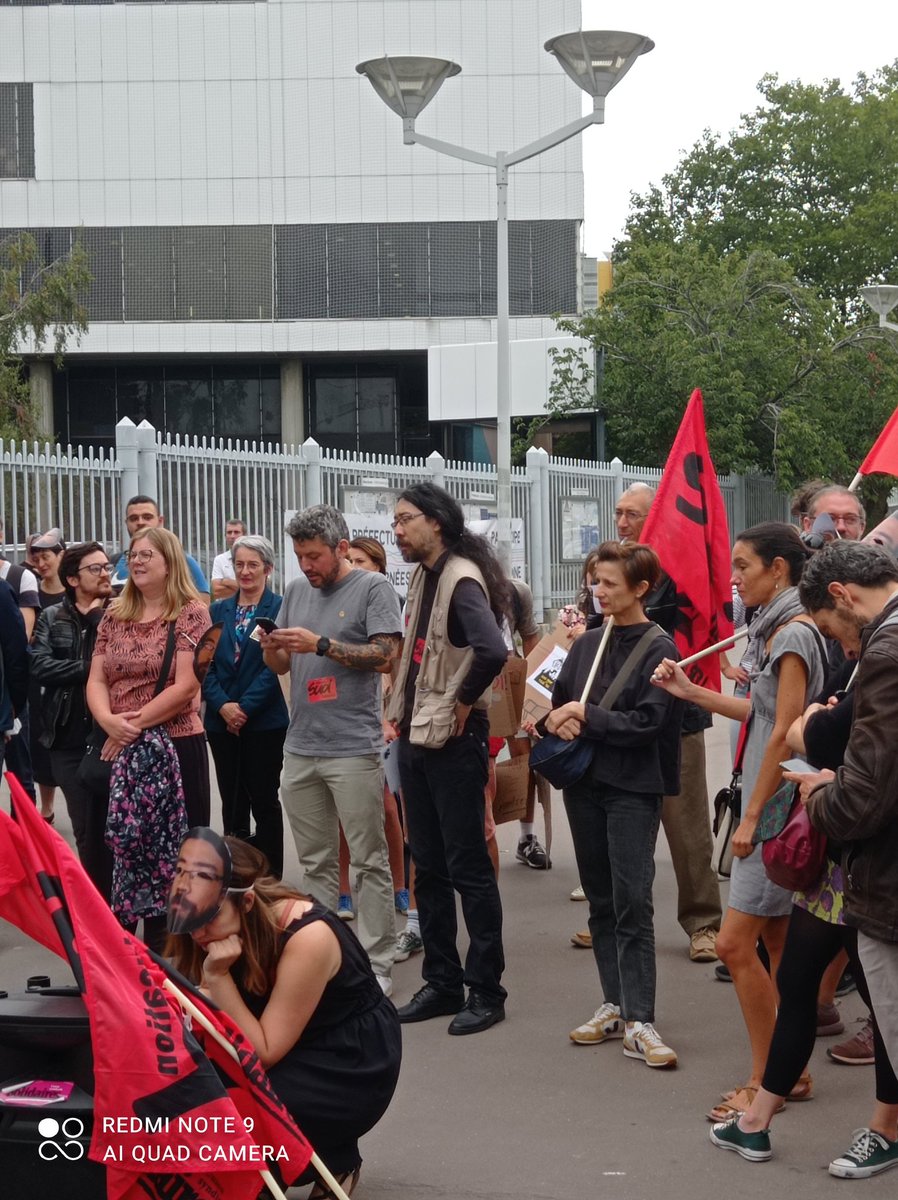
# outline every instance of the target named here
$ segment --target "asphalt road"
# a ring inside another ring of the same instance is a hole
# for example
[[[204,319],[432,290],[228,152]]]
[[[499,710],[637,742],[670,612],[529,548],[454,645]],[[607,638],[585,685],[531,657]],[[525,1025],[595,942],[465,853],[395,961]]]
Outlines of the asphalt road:
[[[652,1070],[622,1055],[620,1040],[592,1048],[570,1044],[568,1031],[591,1016],[601,999],[592,954],[570,946],[569,935],[586,924],[585,906],[567,899],[578,878],[560,796],[554,805],[553,870],[539,873],[515,862],[516,826],[500,826],[501,886],[505,917],[507,1021],[482,1034],[459,1039],[446,1036],[447,1017],[404,1028],[404,1066],[394,1103],[380,1124],[362,1143],[365,1164],[356,1196],[364,1200],[464,1200],[528,1196],[538,1200],[651,1200],[754,1199],[758,1193],[821,1200],[855,1189],[878,1195],[894,1195],[894,1175],[859,1182],[836,1180],[826,1173],[826,1163],[848,1148],[852,1131],[867,1122],[873,1097],[873,1067],[841,1067],[825,1058],[826,1043],[818,1041],[811,1066],[816,1090],[811,1104],[790,1104],[773,1126],[774,1159],[755,1165],[710,1146],[705,1112],[725,1089],[745,1080],[748,1057],[747,1043],[733,987],[714,980],[713,966],[690,963],[686,938],[676,923],[676,887],[663,832],[659,837],[655,894],[658,971],[657,1028],[678,1053],[681,1065],[674,1071]],[[0,921],[0,988],[19,990],[28,975],[45,971],[58,983],[71,981],[68,967]],[[727,731],[721,724],[707,735],[711,792],[729,780]],[[395,967],[395,1001],[402,1004],[420,984],[419,956]],[[857,995],[840,1001],[848,1028],[864,1012]],[[286,874],[299,882],[295,854],[289,846]],[[70,834],[60,797],[58,828]],[[291,1188],[291,1200],[306,1192]]]

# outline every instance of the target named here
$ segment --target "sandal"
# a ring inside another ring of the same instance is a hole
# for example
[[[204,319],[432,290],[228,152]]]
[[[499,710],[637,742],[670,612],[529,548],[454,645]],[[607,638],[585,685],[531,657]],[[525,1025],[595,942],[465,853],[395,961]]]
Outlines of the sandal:
[[[751,1085],[743,1085],[734,1089],[728,1093],[722,1094],[721,1103],[717,1104],[706,1114],[707,1118],[713,1122],[724,1122],[729,1121],[739,1116],[749,1108],[757,1093],[758,1089]],[[774,1110],[775,1114],[783,1112],[786,1106],[782,1100],[779,1106]],[[743,1098],[748,1101],[743,1103]]]
[[[791,1102],[801,1102],[813,1099],[813,1081],[810,1073],[806,1073],[801,1076],[792,1090],[785,1099]]]
[[[352,1171],[347,1171],[334,1176],[346,1195],[351,1197],[360,1177],[361,1164]],[[335,1194],[323,1181],[319,1180],[313,1185],[307,1200],[333,1200]]]

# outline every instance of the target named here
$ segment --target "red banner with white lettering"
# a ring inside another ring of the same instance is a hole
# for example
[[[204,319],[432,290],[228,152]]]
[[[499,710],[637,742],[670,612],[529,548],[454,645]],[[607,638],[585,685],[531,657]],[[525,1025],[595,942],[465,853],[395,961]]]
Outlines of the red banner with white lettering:
[[[164,986],[166,977],[141,941],[122,929],[67,844],[41,817],[15,777],[7,773],[17,821],[0,810],[0,915],[70,962],[84,994],[90,1022],[95,1077],[94,1124],[89,1157],[107,1166],[107,1200],[162,1200],[176,1194],[179,1200],[255,1200],[263,1186],[258,1170],[272,1166],[289,1184],[306,1168],[313,1151],[273,1091],[253,1049],[232,1020],[193,990],[189,997],[238,1052],[239,1066],[219,1046],[204,1045]]]
[[[691,397],[667,461],[661,481],[639,539],[657,552],[664,570],[676,585],[678,611],[674,637],[682,658],[693,654],[732,634],[731,545],[725,507],[708,447],[701,391],[696,388]],[[695,683],[719,690],[721,681],[718,654],[712,654],[685,668]]]

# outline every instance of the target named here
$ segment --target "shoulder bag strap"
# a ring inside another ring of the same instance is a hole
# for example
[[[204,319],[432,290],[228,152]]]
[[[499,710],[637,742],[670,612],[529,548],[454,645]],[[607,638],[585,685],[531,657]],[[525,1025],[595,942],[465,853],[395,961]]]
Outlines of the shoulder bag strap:
[[[612,682],[599,704],[600,708],[610,710],[618,698],[629,677],[638,663],[643,659],[650,644],[658,637],[664,635],[664,631],[655,623],[645,632],[633,648]]]
[[[168,624],[168,631],[164,657],[159,677],[153,695],[153,699],[165,689],[175,651],[176,633],[175,622],[171,620]]]

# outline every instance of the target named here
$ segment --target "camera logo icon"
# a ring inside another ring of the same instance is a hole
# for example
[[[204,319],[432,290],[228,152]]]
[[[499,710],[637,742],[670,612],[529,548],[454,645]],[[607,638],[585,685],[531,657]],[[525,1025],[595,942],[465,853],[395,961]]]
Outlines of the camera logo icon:
[[[42,1118],[38,1125],[38,1132],[44,1140],[39,1144],[38,1151],[40,1157],[45,1161],[53,1161],[63,1158],[72,1162],[79,1161],[85,1155],[85,1148],[79,1139],[84,1135],[84,1123],[78,1118],[72,1117],[66,1118],[60,1122],[53,1118]],[[53,1141],[60,1136],[64,1141]]]

